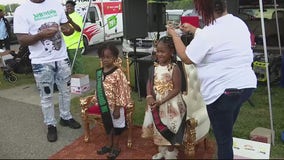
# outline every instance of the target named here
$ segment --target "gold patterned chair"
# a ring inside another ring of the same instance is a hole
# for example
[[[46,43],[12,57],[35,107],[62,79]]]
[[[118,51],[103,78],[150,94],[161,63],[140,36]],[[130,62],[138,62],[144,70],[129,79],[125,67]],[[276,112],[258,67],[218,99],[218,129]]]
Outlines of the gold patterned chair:
[[[207,136],[209,131],[210,125],[210,121],[207,113],[206,106],[206,105],[203,100],[202,96],[200,92],[200,83],[197,76],[197,72],[195,67],[193,66],[195,65],[189,65],[183,64],[183,68],[186,80],[186,88],[188,90],[184,92],[182,96],[187,106],[186,136],[186,140],[184,145],[185,149],[185,154],[190,157],[194,157],[195,153],[195,147],[199,142],[203,141],[206,148]]]
[[[80,98],[81,115],[84,128],[84,140],[85,142],[89,142],[90,140],[90,124],[93,123],[94,123],[98,125],[102,128],[103,127],[101,115],[94,109],[94,96],[92,95],[89,96]],[[131,148],[132,146],[132,133],[133,119],[133,115],[135,106],[133,101],[126,106],[126,120],[128,136],[127,143],[127,147]],[[130,79],[129,60],[127,55],[126,58],[126,68],[122,67],[122,61],[119,57],[117,64],[117,66],[121,67],[122,69],[126,74],[127,80],[128,78],[128,82],[130,85]]]

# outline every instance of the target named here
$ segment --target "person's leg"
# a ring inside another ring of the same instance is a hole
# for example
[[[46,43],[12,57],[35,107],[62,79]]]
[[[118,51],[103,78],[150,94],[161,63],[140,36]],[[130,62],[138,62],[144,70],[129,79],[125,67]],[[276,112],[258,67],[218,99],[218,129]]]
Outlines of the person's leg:
[[[0,40],[0,49],[3,49],[3,40]]]
[[[41,101],[42,110],[44,118],[44,123],[47,125],[51,125],[56,126],[56,121],[54,115],[53,93],[54,74],[55,74],[53,70],[54,68],[53,64],[51,63],[48,63],[44,64],[33,64],[32,67],[34,75],[35,80],[37,84],[37,86],[39,90]]]
[[[113,146],[112,147],[116,149],[119,149],[119,143],[121,135],[125,129],[126,128],[114,128],[113,141]]]
[[[10,38],[8,36],[5,40],[4,38],[4,42],[5,48],[6,50],[10,50]]]
[[[241,95],[239,103],[238,103],[236,108],[234,112],[233,119],[233,124],[234,124],[237,118],[240,111],[240,109],[244,102],[248,101],[252,94],[255,89],[251,88],[247,88],[249,89],[243,89],[243,91]]]
[[[119,147],[120,135],[113,135],[113,144],[112,148],[117,149],[121,149]]]
[[[72,73],[77,74],[77,73],[82,74],[86,73],[85,72],[85,68],[84,70],[82,59],[82,56],[81,51],[82,53],[82,48],[79,48],[78,50],[74,64],[73,63],[73,61],[75,57],[76,49],[68,49],[68,57],[69,55],[71,65],[73,64]]]
[[[236,95],[228,96],[224,94],[222,96],[217,99],[214,103],[207,106],[207,110],[208,114],[216,140],[218,148],[218,159],[233,159],[232,141],[232,135],[233,125],[234,117],[233,119],[234,111],[237,106],[237,102],[239,101],[240,97],[240,95]]]
[[[36,83],[39,90],[41,101],[42,112],[44,117],[44,123],[47,125],[48,129],[47,138],[49,142],[54,142],[57,140],[57,136],[56,121],[54,115],[54,111],[53,96],[54,70],[53,72],[54,67],[53,63],[49,63],[45,64],[33,64],[32,67]]]
[[[164,157],[166,160],[169,159],[177,159],[178,154],[178,150],[172,145],[170,146],[168,146],[166,151],[165,152]]]
[[[220,97],[213,103],[207,106],[207,110],[208,114],[218,146],[218,158],[221,159],[232,159],[233,157],[233,151],[232,146],[233,140],[232,138],[233,126],[236,120],[241,107],[243,103],[244,102],[250,97],[254,89],[250,88],[248,89],[243,89],[237,94],[224,94]]]
[[[64,60],[55,62],[55,81],[59,91],[58,95],[59,101],[60,120],[60,124],[63,126],[69,126],[70,128],[77,129],[81,127],[81,126],[78,122],[73,119],[70,111],[71,95],[70,89],[71,77],[70,63],[68,58],[67,58]]]
[[[125,128],[114,128],[113,130],[112,149],[108,156],[106,156],[110,159],[114,159],[119,155],[121,150],[119,146],[119,143],[121,135],[123,132]]]
[[[66,120],[71,119],[72,117],[70,110],[70,106],[71,96],[70,89],[71,77],[70,64],[68,59],[67,59],[60,61],[56,62],[55,70],[56,72],[55,77],[55,81],[59,91],[59,105],[60,117]]]
[[[106,145],[101,148],[102,149],[97,150],[97,154],[101,155],[111,152],[113,144],[113,134],[111,133],[107,135],[107,137],[108,141]]]

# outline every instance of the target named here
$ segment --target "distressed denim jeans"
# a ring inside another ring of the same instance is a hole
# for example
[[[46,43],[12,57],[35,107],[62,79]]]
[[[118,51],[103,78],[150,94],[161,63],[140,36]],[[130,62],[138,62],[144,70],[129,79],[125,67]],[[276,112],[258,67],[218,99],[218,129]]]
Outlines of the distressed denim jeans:
[[[57,86],[59,91],[59,107],[60,117],[64,119],[68,119],[72,118],[72,116],[70,112],[70,103],[71,97],[70,88],[71,72],[70,63],[69,59],[63,59],[65,60],[53,62],[41,64],[32,64],[32,67],[37,86],[39,90],[41,101],[41,105],[44,118],[44,123],[47,125],[51,125],[56,126],[57,121],[56,120],[54,114],[53,88],[55,82]]]
[[[244,102],[247,101],[252,94],[254,90],[254,88],[249,88],[245,89],[241,89],[234,91],[225,91],[216,101],[211,104],[207,105],[207,110],[208,114],[213,130],[214,136],[215,136],[218,148],[218,159],[233,159],[233,151],[232,147],[233,143],[232,133],[233,131],[233,127],[239,113],[241,107]]]

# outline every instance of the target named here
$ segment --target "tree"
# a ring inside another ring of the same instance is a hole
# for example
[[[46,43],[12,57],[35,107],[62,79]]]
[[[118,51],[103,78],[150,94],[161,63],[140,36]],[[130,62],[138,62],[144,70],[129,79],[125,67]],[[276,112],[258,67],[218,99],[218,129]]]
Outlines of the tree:
[[[0,9],[4,11],[5,11],[5,6],[0,4]]]
[[[167,6],[165,7],[168,9],[181,9],[185,10],[194,8],[192,0],[176,0],[168,2]]]
[[[5,7],[5,9],[6,13],[12,15],[17,7],[21,5],[19,4],[15,3],[13,4],[9,4],[3,7]]]

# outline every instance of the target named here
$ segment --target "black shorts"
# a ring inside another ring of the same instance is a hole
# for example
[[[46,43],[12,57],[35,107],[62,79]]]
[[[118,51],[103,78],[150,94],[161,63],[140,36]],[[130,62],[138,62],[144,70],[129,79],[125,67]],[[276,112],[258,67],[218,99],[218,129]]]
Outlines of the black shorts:
[[[113,134],[116,135],[121,135],[125,129],[126,127],[122,128],[113,128]]]

